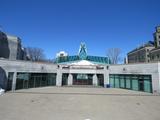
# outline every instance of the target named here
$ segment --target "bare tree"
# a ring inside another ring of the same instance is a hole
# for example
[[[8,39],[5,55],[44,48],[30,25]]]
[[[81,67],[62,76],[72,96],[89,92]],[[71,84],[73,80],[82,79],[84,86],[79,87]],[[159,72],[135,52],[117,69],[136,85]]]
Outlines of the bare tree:
[[[111,64],[118,64],[118,61],[119,63],[121,59],[120,55],[121,53],[121,49],[119,48],[109,48],[107,51],[107,56],[110,60]]]
[[[27,54],[29,57],[31,61],[44,61],[45,57],[43,49],[39,48],[32,47],[28,47],[26,48]]]

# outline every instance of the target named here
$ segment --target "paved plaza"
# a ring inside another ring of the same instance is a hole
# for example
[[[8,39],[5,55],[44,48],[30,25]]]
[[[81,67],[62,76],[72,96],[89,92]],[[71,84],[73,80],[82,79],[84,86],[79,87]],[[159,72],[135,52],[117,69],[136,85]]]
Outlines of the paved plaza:
[[[42,88],[37,88],[21,90],[17,90],[15,93],[9,92],[0,97],[0,119],[3,120],[160,120],[160,96],[148,93],[126,90],[124,89],[106,88],[82,87],[46,87]]]

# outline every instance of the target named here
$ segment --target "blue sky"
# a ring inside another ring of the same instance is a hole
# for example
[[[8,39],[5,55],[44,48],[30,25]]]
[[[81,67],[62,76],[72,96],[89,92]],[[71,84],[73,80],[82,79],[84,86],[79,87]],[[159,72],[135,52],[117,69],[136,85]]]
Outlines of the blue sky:
[[[114,48],[116,47],[121,48],[123,58],[127,52],[144,43],[149,40],[154,40],[152,35],[155,30],[155,26],[160,25],[160,0],[0,0],[0,23],[3,31],[13,35],[19,36],[22,40],[23,46],[38,47],[44,49],[47,58],[54,58],[57,52],[64,50],[71,55],[77,54],[79,48],[80,42],[85,42],[87,46],[88,50],[88,54],[93,55],[105,56],[108,48]]]

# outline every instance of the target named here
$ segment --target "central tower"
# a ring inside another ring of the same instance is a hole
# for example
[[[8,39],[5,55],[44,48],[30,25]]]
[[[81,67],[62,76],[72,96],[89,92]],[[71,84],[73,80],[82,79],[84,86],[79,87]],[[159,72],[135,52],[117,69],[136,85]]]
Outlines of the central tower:
[[[85,43],[81,43],[80,46],[78,54],[80,60],[85,60],[87,57],[87,49]]]

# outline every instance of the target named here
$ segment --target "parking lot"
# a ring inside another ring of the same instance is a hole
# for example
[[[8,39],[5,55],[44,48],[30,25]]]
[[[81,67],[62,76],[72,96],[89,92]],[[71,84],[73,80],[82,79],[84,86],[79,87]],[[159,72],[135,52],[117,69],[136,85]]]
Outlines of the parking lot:
[[[160,96],[142,92],[133,91],[122,89],[108,88],[80,87],[45,87],[43,88],[39,88],[19,90],[13,93],[12,92],[8,92],[2,96],[0,96],[0,119],[3,120],[160,120]]]

